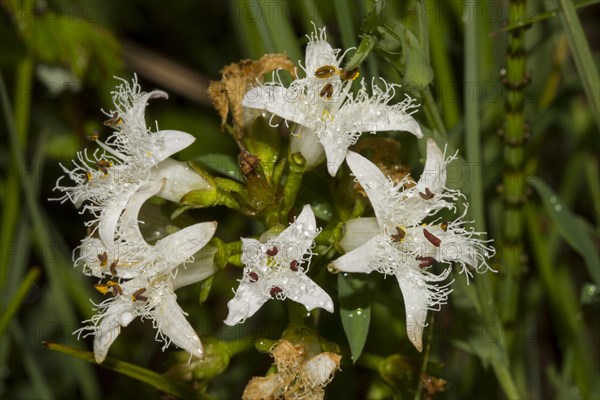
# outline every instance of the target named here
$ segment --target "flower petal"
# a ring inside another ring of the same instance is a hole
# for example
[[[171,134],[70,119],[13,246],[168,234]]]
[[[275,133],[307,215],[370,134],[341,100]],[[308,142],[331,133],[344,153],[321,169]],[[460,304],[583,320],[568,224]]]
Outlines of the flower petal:
[[[161,294],[156,302],[152,315],[156,326],[161,334],[165,336],[176,345],[194,356],[202,359],[204,354],[202,344],[197,334],[187,320],[183,311],[176,301],[177,297],[172,291],[167,291]]]
[[[297,273],[293,282],[291,282],[283,288],[286,297],[304,305],[308,311],[310,311],[315,308],[323,308],[333,314],[334,308],[331,297],[318,285],[303,273]]]
[[[284,253],[287,261],[296,260],[300,261],[312,246],[314,239],[319,231],[317,227],[315,216],[309,204],[303,206],[302,210],[293,223],[284,230],[278,237],[271,240],[269,242],[274,242],[284,247],[282,254]]]
[[[120,218],[130,199],[134,192],[138,189],[140,185],[132,185],[132,187],[124,191],[117,196],[111,199],[111,201],[104,205],[101,216],[98,223],[98,232],[99,236],[106,246],[111,246],[115,240],[115,235]]]
[[[227,303],[229,311],[227,318],[224,322],[226,325],[233,326],[241,322],[255,314],[270,297],[268,294],[260,289],[265,285],[255,285],[250,282],[241,281],[239,286],[233,298]]]
[[[172,283],[173,285],[173,290],[177,290],[178,288],[202,281],[214,274],[218,269],[214,261],[214,256],[217,252],[217,248],[213,246],[204,246],[199,252],[194,255],[194,261],[185,265],[179,265]]]
[[[171,130],[162,130],[151,134],[151,140],[153,149],[152,153],[146,155],[152,159],[151,165],[156,165],[165,160],[174,154],[190,146],[195,140],[194,136],[181,131]]]
[[[139,228],[139,217],[140,209],[146,201],[159,192],[164,184],[164,179],[158,182],[151,182],[145,183],[139,187],[137,191],[130,198],[120,220],[118,228],[120,239],[132,244],[139,245],[143,245],[150,247],[144,239]]]
[[[346,221],[344,225],[344,234],[339,244],[347,252],[351,251],[364,244],[369,240],[382,232],[381,228],[378,223],[376,218],[370,217],[365,217],[363,218],[358,218]]]
[[[380,235],[374,237],[362,245],[340,257],[332,262],[333,267],[339,271],[346,272],[371,273],[374,269],[371,262],[373,258],[377,256],[379,247]]]
[[[409,272],[413,279],[408,279],[405,273],[396,275],[402,292],[405,305],[406,319],[406,328],[409,339],[418,351],[422,352],[422,334],[426,319],[429,300],[429,290],[423,279],[419,276],[419,272],[413,271]]]
[[[385,217],[389,210],[387,210],[387,200],[389,196],[387,187],[389,181],[378,167],[366,158],[355,152],[349,151],[346,157],[346,161],[352,172],[365,191],[372,205],[380,225],[385,222]]]
[[[305,166],[306,170],[309,170],[322,162],[325,158],[324,148],[317,138],[315,131],[309,128],[300,126],[298,132],[291,136],[291,152],[293,153],[300,152],[304,157],[306,161]]]
[[[318,101],[306,101],[302,84],[292,85],[289,89],[275,84],[257,86],[246,93],[242,101],[242,105],[246,107],[260,109],[268,111],[288,121],[291,121],[310,128],[315,128],[317,120],[315,117],[315,110],[318,106]]]
[[[348,149],[351,144],[346,134],[341,132],[333,132],[322,130],[317,131],[317,135],[325,151],[327,159],[327,168],[330,175],[335,176],[348,152]],[[327,126],[325,129],[329,129]]]
[[[206,245],[215,232],[217,226],[217,222],[207,222],[203,223],[198,223],[171,234],[157,242],[155,248],[158,253],[165,255],[166,260],[171,269],[186,261]]]
[[[396,131],[404,131],[412,133],[418,138],[422,138],[423,134],[417,121],[411,115],[406,113],[402,108],[377,103],[369,99],[344,104],[336,114],[336,121],[339,121],[340,129],[348,134],[353,134],[365,132]]]
[[[427,154],[425,167],[417,184],[417,189],[420,192],[424,192],[427,188],[434,194],[438,194],[443,192],[445,186],[447,173],[444,155],[433,139],[428,139],[427,144]]]
[[[135,310],[131,302],[125,298],[120,296],[115,298],[113,302],[106,308],[101,318],[99,325],[95,328],[94,349],[95,358],[97,363],[103,362],[111,345],[116,339],[120,333],[121,327],[125,327],[136,317]]]
[[[197,173],[186,163],[168,158],[159,163],[156,167],[151,169],[150,180],[158,181],[163,178],[167,178],[166,182],[162,189],[157,195],[170,201],[178,202],[183,195],[194,190],[206,190],[211,188],[211,185]]]
[[[311,36],[310,40],[306,48],[305,55],[305,60],[307,77],[314,76],[316,70],[321,67],[327,65],[331,65],[337,67],[339,66],[339,61],[336,56],[336,53],[331,46],[326,40],[326,31],[324,27],[318,32],[314,32]]]

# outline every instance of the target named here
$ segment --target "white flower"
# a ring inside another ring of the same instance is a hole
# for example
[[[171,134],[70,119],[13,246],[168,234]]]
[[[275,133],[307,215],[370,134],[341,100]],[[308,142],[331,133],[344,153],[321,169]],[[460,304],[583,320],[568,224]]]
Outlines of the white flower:
[[[113,100],[116,110],[105,114],[111,117],[105,124],[116,130],[104,143],[94,136],[94,140],[101,148],[90,154],[85,150],[78,153],[71,170],[61,164],[63,170],[76,185],[64,186],[60,184],[64,176],[58,179],[55,189],[65,194],[57,200],[63,201],[70,200],[78,207],[85,203],[83,209],[90,212],[94,218],[85,225],[99,229],[101,239],[107,243],[113,242],[116,223],[131,196],[148,180],[159,181],[164,177],[169,178],[158,195],[170,200],[177,201],[184,194],[192,190],[201,190],[210,188],[209,184],[199,175],[189,169],[185,164],[169,159],[170,156],[192,144],[196,138],[187,133],[171,130],[152,132],[146,127],[144,112],[148,100],[155,98],[168,98],[165,92],[157,90],[147,93],[142,92],[135,77],[132,85],[125,81],[113,93]]]
[[[368,94],[364,80],[361,81],[361,88],[355,96],[349,92],[351,84],[356,75],[340,69],[339,65],[343,55],[339,57],[340,49],[334,50],[327,42],[324,27],[319,34],[315,32],[310,36],[306,51],[305,78],[296,80],[287,88],[280,82],[270,82],[252,89],[246,93],[242,102],[245,107],[262,109],[299,125],[292,142],[292,151],[301,151],[307,162],[308,169],[322,160],[322,149],[316,143],[317,139],[326,153],[328,171],[333,177],[343,161],[349,147],[357,141],[362,132],[371,132],[395,130],[408,131],[420,138],[422,133],[418,124],[410,114],[415,105],[408,95],[400,104],[388,105],[394,96],[398,85],[386,83],[382,78],[383,90],[373,83],[371,85],[372,97]]]
[[[463,215],[453,221],[442,222],[438,219],[429,224],[421,224],[425,218],[433,216],[443,209],[455,210],[454,203],[464,196],[459,192],[446,189],[446,166],[453,158],[446,158],[431,138],[427,144],[427,158],[425,168],[418,183],[412,186],[407,177],[399,183],[391,182],[373,163],[356,153],[348,152],[347,163],[368,196],[375,212],[376,218],[362,218],[347,222],[345,236],[340,244],[348,253],[333,262],[333,266],[339,271],[369,273],[375,271],[389,275],[396,275],[404,298],[409,339],[418,350],[422,351],[422,333],[428,309],[436,310],[445,303],[450,292],[449,284],[438,286],[437,282],[445,281],[451,270],[450,265],[438,276],[426,270],[436,263],[446,264],[459,263],[468,278],[472,274],[465,266],[470,265],[478,272],[485,272],[489,267],[486,260],[494,254],[494,249],[487,242],[477,238],[480,234],[464,228]]]
[[[304,305],[309,311],[317,307],[333,312],[333,303],[329,295],[306,275],[312,254],[313,241],[319,231],[316,225],[315,217],[309,205],[305,205],[301,213],[293,223],[276,237],[269,239],[264,244],[254,239],[242,238],[243,251],[241,259],[245,265],[243,277],[233,299],[228,302],[229,314],[224,323],[231,326],[241,322],[252,315],[268,300],[274,298],[281,300],[288,298]]]
[[[213,235],[216,228],[216,222],[199,223],[176,232],[150,245],[142,237],[138,223],[139,210],[146,200],[160,192],[164,181],[147,183],[131,196],[117,225],[116,242],[108,246],[101,240],[89,237],[85,239],[80,247],[81,255],[74,265],[83,267],[84,273],[103,278],[110,277],[107,282],[97,284],[95,288],[104,294],[113,295],[97,306],[98,314],[88,321],[92,324],[77,331],[95,335],[94,346],[95,359],[99,363],[103,361],[110,346],[119,334],[121,327],[126,327],[135,317],[150,318],[158,331],[157,335],[165,342],[165,347],[171,342],[198,358],[203,356],[202,344],[176,301],[175,289],[204,279],[215,272],[211,257],[215,252],[202,255],[207,257],[191,263],[196,254],[202,249]],[[183,271],[182,278],[176,278]]]

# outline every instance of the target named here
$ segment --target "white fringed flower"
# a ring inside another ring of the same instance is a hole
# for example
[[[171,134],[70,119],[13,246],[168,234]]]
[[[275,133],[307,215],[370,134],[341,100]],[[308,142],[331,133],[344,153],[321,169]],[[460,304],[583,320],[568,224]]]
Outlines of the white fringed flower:
[[[411,185],[407,177],[397,184],[391,181],[371,162],[357,153],[349,152],[346,159],[348,165],[367,194],[375,212],[376,218],[362,218],[347,222],[345,236],[340,244],[348,253],[333,262],[334,268],[340,271],[367,273],[375,271],[389,275],[396,275],[404,298],[409,339],[418,350],[422,351],[422,333],[428,310],[438,310],[441,305],[446,303],[450,284],[437,285],[447,278],[451,270],[449,265],[439,276],[426,270],[436,263],[446,264],[457,263],[468,278],[473,274],[467,269],[467,265],[474,267],[476,271],[482,273],[489,269],[487,259],[495,253],[489,242],[477,238],[482,234],[464,228],[463,215],[450,222],[442,222],[438,219],[430,224],[421,224],[425,218],[433,216],[443,209],[455,210],[455,203],[464,196],[460,192],[446,189],[446,167],[453,157],[447,159],[431,138],[427,144],[427,158],[425,168],[417,185]]]
[[[292,151],[300,151],[307,161],[306,167],[310,168],[322,160],[323,148],[327,158],[327,165],[329,173],[334,176],[342,163],[349,147],[355,143],[363,132],[372,132],[397,130],[410,132],[420,138],[422,133],[418,124],[411,115],[415,106],[408,94],[403,102],[389,106],[398,85],[386,83],[382,78],[383,90],[372,82],[371,87],[372,96],[368,94],[365,82],[361,80],[361,88],[355,96],[349,92],[353,79],[358,75],[338,68],[342,57],[339,49],[333,49],[327,42],[324,27],[319,33],[315,32],[310,36],[306,51],[305,78],[293,81],[287,89],[281,82],[270,82],[252,89],[246,93],[242,102],[245,107],[265,110],[299,125],[292,139]]]
[[[146,127],[144,112],[148,100],[155,98],[168,98],[165,92],[157,90],[148,93],[142,92],[135,77],[131,86],[126,80],[113,93],[113,100],[116,110],[106,113],[111,118],[104,123],[116,131],[103,142],[94,135],[93,140],[101,147],[91,154],[86,150],[79,152],[71,170],[61,164],[62,169],[71,180],[75,182],[75,186],[64,186],[60,183],[64,176],[58,179],[55,189],[65,194],[57,199],[63,202],[69,200],[79,207],[85,203],[84,209],[94,216],[85,226],[99,228],[101,239],[108,244],[113,242],[116,223],[131,196],[148,180],[159,181],[165,177],[169,178],[158,195],[172,201],[178,201],[183,194],[193,190],[209,189],[210,185],[199,175],[189,169],[185,164],[169,159],[170,156],[192,144],[196,138],[187,133],[171,130],[152,132]]]
[[[77,332],[95,335],[94,346],[95,359],[99,363],[103,361],[110,346],[119,334],[121,327],[126,327],[135,317],[150,318],[160,337],[165,343],[165,347],[171,342],[197,357],[202,357],[203,349],[199,338],[185,318],[185,314],[178,305],[173,291],[179,287],[205,279],[215,272],[211,257],[215,253],[202,254],[204,258],[194,261],[194,256],[205,246],[216,230],[216,222],[198,223],[160,239],[155,245],[148,244],[141,235],[138,218],[139,211],[144,202],[161,191],[165,181],[145,183],[131,196],[117,224],[116,241],[109,247],[102,240],[87,237],[80,247],[81,256],[75,262],[75,266],[81,266],[86,274],[109,279],[104,283],[100,283],[95,286],[98,291],[111,297],[97,305],[98,314],[88,321],[91,325],[82,328]]]
[[[317,307],[333,312],[333,303],[329,295],[306,275],[312,254],[313,241],[319,231],[317,227],[314,214],[309,205],[305,205],[301,213],[293,223],[276,237],[269,239],[264,244],[254,239],[242,238],[243,247],[241,260],[245,265],[243,277],[233,299],[228,302],[229,314],[224,323],[231,326],[239,323],[251,316],[268,300],[274,298],[281,300],[288,298],[304,305],[309,311]]]

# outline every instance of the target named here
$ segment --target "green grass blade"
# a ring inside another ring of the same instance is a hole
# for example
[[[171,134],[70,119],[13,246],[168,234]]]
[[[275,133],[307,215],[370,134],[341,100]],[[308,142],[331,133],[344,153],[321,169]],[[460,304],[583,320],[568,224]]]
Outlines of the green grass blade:
[[[293,63],[297,63],[299,59],[303,59],[296,35],[290,23],[290,21],[282,11],[282,7],[273,7],[273,1],[260,0],[260,5],[263,18],[261,18],[272,39],[274,48],[276,52],[286,53]],[[261,27],[260,31],[263,32]]]
[[[560,10],[561,8],[560,18],[564,29],[566,33],[570,49],[572,54],[587,97],[591,104],[591,111],[600,129],[600,82],[597,69],[589,46],[572,0],[559,0]]]
[[[554,223],[559,234],[566,240],[568,244],[584,258],[586,266],[591,277],[596,284],[600,286],[600,260],[592,239],[588,236],[585,228],[580,219],[562,204],[554,192],[543,182],[539,179],[531,179],[530,182],[540,196],[544,205],[545,210]]]
[[[109,357],[108,356],[100,366],[130,377],[150,385],[161,391],[174,396],[178,398],[189,399],[199,398],[199,396],[184,384],[170,380],[159,374],[144,368],[125,362]],[[94,353],[80,350],[65,345],[49,342],[44,342],[43,345],[48,349],[79,358],[92,364],[97,365],[94,358]]]
[[[20,307],[29,291],[35,282],[39,278],[40,272],[39,267],[35,267],[29,271],[19,286],[15,295],[9,303],[5,310],[3,310],[2,316],[0,319],[0,337],[4,338],[4,330],[7,326]]]

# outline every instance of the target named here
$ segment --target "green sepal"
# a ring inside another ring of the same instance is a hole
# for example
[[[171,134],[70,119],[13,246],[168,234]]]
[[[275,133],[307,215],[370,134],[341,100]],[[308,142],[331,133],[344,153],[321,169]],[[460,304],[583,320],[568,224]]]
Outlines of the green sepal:
[[[278,128],[269,125],[268,119],[259,115],[248,128],[248,133],[242,139],[242,141],[248,151],[258,157],[267,181],[271,182],[274,170],[279,157],[281,140]]]
[[[390,62],[398,71],[403,79],[403,84],[414,96],[420,96],[421,89],[425,88],[432,83],[434,75],[426,54],[423,53],[423,48],[416,37],[405,26],[400,23],[392,23],[392,26],[379,26],[378,31],[380,36],[375,48],[377,52]]]

